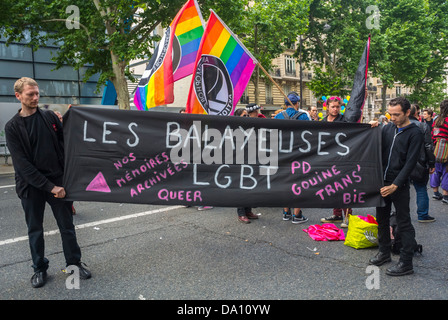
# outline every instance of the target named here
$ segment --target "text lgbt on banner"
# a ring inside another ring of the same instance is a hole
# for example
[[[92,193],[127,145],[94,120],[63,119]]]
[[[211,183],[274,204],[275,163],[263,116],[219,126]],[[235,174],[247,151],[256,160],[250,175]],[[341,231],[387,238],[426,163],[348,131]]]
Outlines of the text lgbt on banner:
[[[365,124],[337,122],[298,121],[158,112],[144,113],[136,111],[78,107],[71,107],[64,118],[65,167],[64,184],[68,200],[111,202],[127,203],[201,205],[232,207],[256,205],[260,207],[342,208],[375,207],[385,205],[379,192],[383,185],[381,161],[381,129]]]
[[[212,9],[211,14],[207,23],[201,42],[196,60],[193,76],[186,107],[187,113],[218,115],[228,116],[233,114],[235,107],[242,95],[249,81],[253,71],[258,62]]]

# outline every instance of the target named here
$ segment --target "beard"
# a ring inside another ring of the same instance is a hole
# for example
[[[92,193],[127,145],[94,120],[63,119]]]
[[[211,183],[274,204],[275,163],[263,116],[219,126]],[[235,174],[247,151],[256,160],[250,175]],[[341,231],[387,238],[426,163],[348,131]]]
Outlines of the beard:
[[[38,106],[38,101],[36,102],[26,102],[28,103],[22,102],[23,106],[30,109],[37,108]]]

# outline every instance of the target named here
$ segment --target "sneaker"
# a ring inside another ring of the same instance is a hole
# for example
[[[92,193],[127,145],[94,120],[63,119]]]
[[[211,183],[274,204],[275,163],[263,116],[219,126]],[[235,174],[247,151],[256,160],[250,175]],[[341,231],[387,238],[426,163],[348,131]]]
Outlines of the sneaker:
[[[432,222],[436,221],[436,219],[428,215],[428,216],[425,217],[421,219],[418,219],[418,222],[425,223]]]
[[[287,211],[283,211],[283,219],[284,221],[288,221],[291,220],[292,216],[291,211],[289,210]]]
[[[332,215],[332,216],[324,218],[321,218],[321,222],[331,223],[338,222],[342,222],[343,220],[342,216],[340,216]]]
[[[292,218],[292,223],[297,224],[303,223],[307,221],[308,221],[308,217],[307,219],[306,217],[302,215],[302,211],[300,209],[299,215],[293,215]]]
[[[202,211],[212,209],[214,208],[211,206],[199,206],[198,209],[198,211]]]
[[[443,198],[442,194],[439,192],[435,192],[433,196],[432,195],[433,200],[442,200]]]
[[[445,198],[445,196],[442,200],[443,205],[444,204],[448,204],[448,198]]]
[[[38,271],[34,273],[34,274],[31,278],[31,284],[33,288],[38,288],[44,286],[46,282],[47,278],[47,272],[45,271]]]

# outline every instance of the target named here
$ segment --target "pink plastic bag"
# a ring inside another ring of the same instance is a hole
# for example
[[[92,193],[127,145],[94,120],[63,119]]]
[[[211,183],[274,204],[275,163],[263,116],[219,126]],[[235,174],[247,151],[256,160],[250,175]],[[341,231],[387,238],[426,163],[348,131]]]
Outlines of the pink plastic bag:
[[[367,217],[361,216],[359,215],[358,217],[368,223],[379,225],[378,224],[376,220],[373,216],[368,214]]]
[[[312,225],[307,228],[302,230],[307,233],[313,240],[318,241],[330,241],[345,240],[345,235],[342,229],[337,228],[334,224],[329,223],[325,223],[321,225]]]

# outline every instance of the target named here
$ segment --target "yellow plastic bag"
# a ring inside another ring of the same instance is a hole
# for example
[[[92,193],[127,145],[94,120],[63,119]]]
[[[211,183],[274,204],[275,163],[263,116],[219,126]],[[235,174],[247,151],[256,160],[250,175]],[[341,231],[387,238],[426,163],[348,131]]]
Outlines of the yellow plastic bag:
[[[374,216],[369,215],[366,217],[355,215],[349,215],[349,222],[347,234],[344,244],[345,245],[358,249],[373,247],[378,245],[378,241],[377,237],[378,233],[378,225]]]

